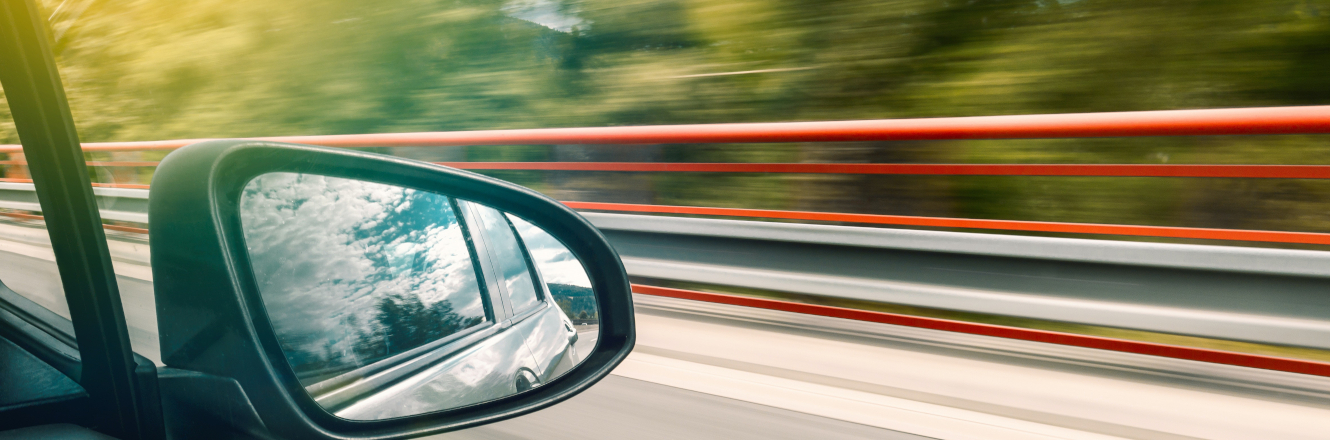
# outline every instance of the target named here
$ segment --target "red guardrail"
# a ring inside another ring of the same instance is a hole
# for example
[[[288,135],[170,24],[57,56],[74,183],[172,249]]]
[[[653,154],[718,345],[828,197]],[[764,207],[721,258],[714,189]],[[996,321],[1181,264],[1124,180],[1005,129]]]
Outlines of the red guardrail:
[[[788,173],[821,174],[1022,176],[1103,177],[1168,177],[1223,178],[1320,179],[1330,178],[1330,165],[1194,165],[1172,164],[874,164],[852,163],[670,163],[648,162],[434,162],[435,164],[470,170],[590,171],[613,172],[685,172],[708,173]],[[156,167],[159,161],[87,161],[87,166],[104,167]],[[25,160],[0,161],[0,165],[27,165]]]
[[[1234,135],[1330,134],[1330,106],[1263,108],[856,121],[618,127],[274,137],[259,139],[339,147],[398,147],[545,144],[655,144],[825,142]],[[1330,165],[1153,165],[1125,164],[877,164],[729,163],[446,162],[442,165],[475,170],[535,170],[558,171],[951,175],[1330,179]],[[1330,377],[1330,364],[1319,362],[912,316],[639,285],[632,286],[638,293],[865,321],[1209,362]],[[564,202],[574,209],[804,220],[895,225],[1253,241],[1330,245],[1330,234],[1291,232],[946,218],[581,202]],[[84,143],[85,152],[169,150],[207,139],[140,142]],[[92,161],[89,166],[129,167],[156,166],[156,161]],[[109,225],[108,229],[145,234],[147,229]],[[0,153],[22,152],[18,145],[3,145]],[[132,184],[93,184],[108,187],[148,188]],[[4,213],[12,218],[41,219],[37,215]],[[22,160],[7,160],[0,165],[24,165]],[[28,179],[0,179],[14,183]]]
[[[1262,369],[1330,377],[1330,363],[1199,348],[1022,328],[836,307],[653,286],[632,284],[633,293],[780,311],[961,333],[1098,349]],[[138,234],[148,234],[147,229],[113,225],[103,225],[106,229]],[[42,220],[43,216],[14,213],[0,213],[3,216],[27,220]]]
[[[641,294],[765,309],[911,327],[1098,349],[1229,365],[1330,377],[1330,363],[1154,343],[977,323],[801,303],[633,284],[632,291]]]
[[[272,137],[258,139],[339,147],[442,146],[537,144],[623,144],[820,142],[1153,136],[1314,134],[1330,134],[1330,106],[1038,115],[851,121],[578,128]],[[854,164],[790,163],[446,162],[441,164],[462,169],[639,172],[775,173],[938,175],[1147,177],[1330,179],[1330,165],[1041,164]],[[788,219],[914,226],[1144,236],[1330,245],[1330,234],[1193,228],[945,218],[714,208],[567,202],[582,209]],[[91,143],[82,145],[87,152],[169,150],[206,139],[139,142]],[[123,167],[157,166],[152,161],[91,161],[90,166]],[[18,145],[0,146],[0,153],[21,151]],[[22,160],[7,160],[0,164],[23,165]],[[117,187],[146,187],[132,184],[106,184]]]
[[[873,164],[851,163],[641,163],[619,162],[438,162],[437,164],[463,169],[478,170],[600,171],[640,172],[760,173],[853,174],[878,175],[971,175],[994,176],[1060,176],[1083,177],[1186,177],[1209,178],[1278,178],[1323,179],[1330,178],[1330,165],[1233,165],[1109,164]]]
[[[1196,239],[1291,243],[1330,245],[1330,234],[1320,233],[1173,227],[1049,222],[969,219],[887,215],[831,213],[748,209],[581,202],[562,202],[567,206],[581,210],[654,213],[784,219],[837,222],[894,225],[1064,233],[1142,236]]]
[[[834,142],[911,140],[950,140],[1237,135],[1330,134],[1330,106],[1256,108],[966,117],[816,122],[760,123],[536,129],[410,133],[265,137],[256,139],[339,147],[440,146],[553,144],[648,144]],[[86,152],[169,150],[208,139],[184,139],[161,141],[93,143],[83,144]],[[0,146],[0,153],[22,152],[18,145]]]

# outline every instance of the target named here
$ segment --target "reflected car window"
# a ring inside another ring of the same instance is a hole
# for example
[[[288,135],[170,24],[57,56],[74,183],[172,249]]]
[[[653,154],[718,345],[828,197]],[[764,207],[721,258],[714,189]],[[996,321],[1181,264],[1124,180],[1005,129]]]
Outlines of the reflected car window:
[[[287,173],[271,173],[256,178],[247,185],[241,199],[241,218],[255,278],[274,329],[292,366],[306,385],[407,351],[480,324],[488,318],[469,244],[448,197],[428,192],[347,179]]]
[[[580,323],[598,322],[598,309],[587,273],[581,262],[558,240],[542,229],[518,217],[506,214],[522,239],[533,262],[539,269],[542,277],[547,286],[549,295],[555,301],[568,317]]]
[[[520,314],[538,305],[540,300],[528,266],[520,244],[504,215],[494,209],[471,203],[477,213],[478,219],[485,234],[487,244],[495,258],[496,264],[513,305],[515,314]]]

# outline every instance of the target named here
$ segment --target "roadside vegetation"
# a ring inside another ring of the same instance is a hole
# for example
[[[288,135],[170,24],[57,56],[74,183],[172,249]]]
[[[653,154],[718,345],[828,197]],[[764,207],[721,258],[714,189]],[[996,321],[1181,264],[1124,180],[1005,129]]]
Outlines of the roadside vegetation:
[[[1330,104],[1330,1],[1324,0],[517,0],[287,1],[43,0],[51,14],[55,50],[84,142],[198,138],[624,125],[865,119]],[[1310,180],[601,173],[594,172],[496,172],[489,173],[545,191],[558,199],[929,216],[1330,232],[1330,185]],[[428,160],[947,163],[1147,163],[1330,164],[1330,145],[1323,136],[1232,137],[757,145],[533,146],[379,149],[388,153]],[[146,184],[151,167],[92,167],[94,181]],[[95,160],[157,160],[163,151],[88,155]],[[0,124],[0,143],[17,143],[12,126]],[[5,176],[24,177],[23,166],[6,165]]]
[[[596,126],[873,119],[1330,104],[1330,0],[411,0],[366,2],[358,0],[43,0],[52,18],[54,46],[81,138],[86,142],[232,137]],[[565,200],[973,218],[1320,232],[1330,232],[1330,182],[1306,180],[810,175],[487,171]],[[397,147],[373,151],[432,161],[819,162],[880,163],[1330,164],[1327,136],[1228,137],[705,145],[555,145],[435,148]],[[884,311],[1326,360],[1323,352],[871,303],[844,303],[779,294],[783,298]],[[149,183],[151,167],[89,167],[94,182]],[[89,153],[89,160],[154,161],[165,152]],[[17,144],[7,105],[0,105],[0,143]],[[0,177],[26,178],[25,166],[0,164]],[[582,308],[571,295],[560,303],[577,318]],[[1263,243],[1205,242],[1211,244],[1314,248]],[[1184,242],[1150,238],[1089,237]]]

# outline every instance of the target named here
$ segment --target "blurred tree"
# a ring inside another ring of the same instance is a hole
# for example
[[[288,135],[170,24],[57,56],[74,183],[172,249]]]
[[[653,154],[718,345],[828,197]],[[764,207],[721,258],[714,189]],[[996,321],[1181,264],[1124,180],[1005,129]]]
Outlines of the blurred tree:
[[[84,141],[651,124],[856,119],[1291,105],[1330,102],[1330,0],[530,0],[261,1],[245,0],[46,0],[68,93]],[[1318,183],[1216,182],[1210,179],[968,178],[954,177],[559,174],[522,173],[495,174],[570,199],[924,215],[1326,231],[1327,189]],[[428,160],[610,160],[722,161],[1076,163],[1330,163],[1330,145],[1309,137],[979,141],[915,143],[671,146],[646,147],[528,146],[393,150],[397,153]],[[0,124],[0,138],[13,143],[12,128]]]

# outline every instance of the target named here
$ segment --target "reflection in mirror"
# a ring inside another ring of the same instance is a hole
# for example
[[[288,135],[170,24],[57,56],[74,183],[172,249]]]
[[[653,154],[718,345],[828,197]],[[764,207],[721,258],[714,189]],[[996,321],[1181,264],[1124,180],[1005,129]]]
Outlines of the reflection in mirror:
[[[577,353],[588,354],[595,347],[598,336],[599,318],[599,309],[586,271],[581,262],[560,242],[545,231],[518,217],[507,214],[508,218],[517,230],[548,289],[549,294],[560,309],[572,322],[578,335],[575,347]]]
[[[431,192],[351,179],[297,173],[271,173],[256,177],[244,188],[240,203],[240,219],[256,287],[285,358],[310,396],[332,414],[349,419],[388,419],[454,408],[501,398],[546,384],[573,367],[596,346],[599,310],[582,263],[557,239],[531,223],[485,206]]]

